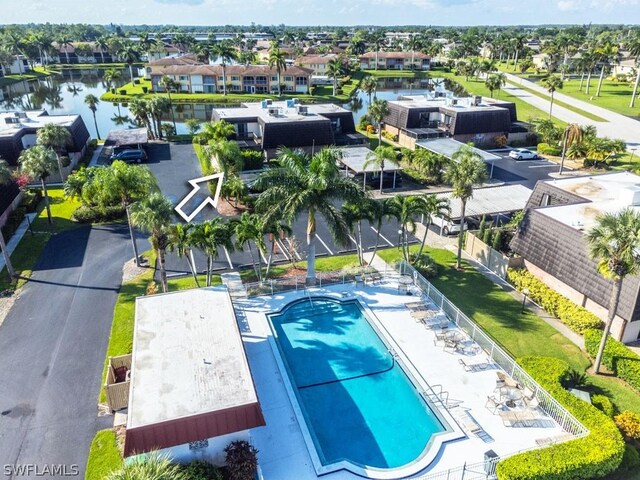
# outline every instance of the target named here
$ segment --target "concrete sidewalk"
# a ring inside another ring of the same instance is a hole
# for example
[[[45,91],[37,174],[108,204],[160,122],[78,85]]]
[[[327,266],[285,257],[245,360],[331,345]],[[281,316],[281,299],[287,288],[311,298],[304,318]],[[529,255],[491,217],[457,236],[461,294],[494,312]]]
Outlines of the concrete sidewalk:
[[[32,222],[37,214],[35,213],[29,213],[23,220],[16,231],[7,244],[7,251],[10,257],[27,231],[29,227],[29,222]],[[4,255],[0,255],[0,271],[5,268],[6,264],[4,257]]]
[[[554,100],[558,100],[605,119],[605,122],[597,122],[565,108],[554,103],[552,114],[559,119],[569,123],[577,123],[581,125],[592,125],[596,127],[600,136],[624,139],[629,149],[640,147],[640,122],[602,107],[568,96],[557,90],[554,94]],[[505,74],[509,83],[502,89],[509,93],[544,111],[549,112],[550,101],[539,97],[518,87],[519,85],[549,97],[549,93],[545,88],[533,82],[508,73]]]

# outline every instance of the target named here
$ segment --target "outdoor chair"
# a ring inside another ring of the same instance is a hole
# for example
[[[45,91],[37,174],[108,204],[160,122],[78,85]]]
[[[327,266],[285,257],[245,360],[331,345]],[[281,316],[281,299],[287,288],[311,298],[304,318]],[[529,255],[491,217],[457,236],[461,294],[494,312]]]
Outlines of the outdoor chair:
[[[470,372],[478,370],[485,370],[489,365],[488,361],[484,359],[480,361],[472,362],[465,361],[464,359],[460,358],[458,361],[463,367],[465,371]]]
[[[458,342],[445,338],[444,341],[444,345],[443,350],[452,353],[456,351],[458,347]]]
[[[536,422],[543,418],[537,413],[539,412],[531,410],[517,411],[510,411],[498,412],[505,426],[512,427],[519,425],[525,427],[530,427],[536,424]]]
[[[535,440],[536,444],[541,447],[543,446],[547,446],[566,441],[576,438],[572,434],[568,433],[564,433],[556,436],[540,438]]]
[[[486,408],[494,415],[498,413],[498,411],[502,409],[503,405],[500,401],[493,396],[487,396],[487,401],[485,404],[485,408]]]
[[[516,381],[507,375],[503,372],[496,372],[497,377],[496,386],[499,387],[505,386],[508,387],[520,388],[520,384]]]
[[[539,407],[539,403],[538,399],[534,397],[530,398],[529,398],[525,396],[523,399],[525,405],[528,409],[535,410]]]

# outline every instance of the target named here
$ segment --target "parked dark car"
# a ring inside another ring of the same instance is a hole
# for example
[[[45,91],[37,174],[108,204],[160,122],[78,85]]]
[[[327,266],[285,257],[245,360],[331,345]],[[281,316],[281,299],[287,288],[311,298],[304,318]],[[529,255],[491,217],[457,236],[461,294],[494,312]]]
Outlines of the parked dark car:
[[[374,189],[379,188],[380,184],[380,173],[368,173],[366,177],[366,185]],[[387,189],[394,188],[394,172],[385,172],[383,178],[383,188]],[[395,188],[398,188],[402,186],[402,177],[400,173],[396,173]],[[363,181],[363,175],[360,174],[353,177],[355,182],[362,185]]]
[[[126,163],[141,163],[146,162],[148,158],[146,152],[141,149],[127,149],[113,154],[110,158],[111,162],[116,160],[120,160]]]

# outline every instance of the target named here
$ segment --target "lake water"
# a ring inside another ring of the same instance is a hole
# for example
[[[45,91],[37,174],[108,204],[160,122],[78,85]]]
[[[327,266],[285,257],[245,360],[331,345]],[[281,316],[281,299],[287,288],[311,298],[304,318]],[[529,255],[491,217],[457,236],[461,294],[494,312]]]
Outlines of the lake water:
[[[87,94],[92,94],[99,98],[106,92],[107,86],[103,80],[104,69],[73,70],[65,70],[63,74],[41,79],[21,82],[1,89],[0,110],[36,110],[44,108],[51,114],[80,114],[93,138],[97,137],[92,113],[83,101]],[[378,91],[372,99],[394,100],[403,95],[421,95],[432,89],[441,79],[428,79],[386,78],[379,81]],[[105,138],[109,130],[134,126],[131,122],[127,105],[101,101],[97,108],[96,119],[101,137]],[[195,118],[203,122],[209,121],[214,107],[212,104],[175,104],[174,112],[178,134],[188,132],[184,122],[188,119]],[[343,106],[353,112],[356,124],[368,109],[369,99],[367,94],[359,91],[355,97]],[[129,69],[122,69],[121,85],[130,81]],[[447,81],[445,85],[448,89],[457,87]],[[168,113],[162,121],[171,122],[171,117]]]

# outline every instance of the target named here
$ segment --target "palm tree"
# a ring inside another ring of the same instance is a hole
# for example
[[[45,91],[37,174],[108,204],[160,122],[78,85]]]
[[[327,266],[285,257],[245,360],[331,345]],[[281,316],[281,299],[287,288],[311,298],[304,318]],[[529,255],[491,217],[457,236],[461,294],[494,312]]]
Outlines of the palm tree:
[[[226,97],[227,92],[226,79],[226,65],[236,59],[237,54],[236,50],[230,42],[226,41],[221,42],[217,43],[211,47],[211,54],[214,61],[220,60],[223,76],[223,93]]]
[[[266,234],[270,242],[270,249],[265,271],[265,278],[267,278],[269,274],[275,252],[277,239],[284,240],[284,238],[292,235],[292,229],[288,224],[277,221],[274,221],[270,223],[264,223],[263,233]]]
[[[609,66],[610,62],[619,57],[618,47],[613,45],[611,42],[607,41],[596,49],[596,54],[602,64],[601,69],[600,76],[596,93],[596,97],[599,97],[604,76],[605,69]]]
[[[376,124],[378,131],[378,146],[382,146],[382,123],[384,119],[389,113],[388,104],[386,100],[379,100],[375,99],[369,106],[368,113],[369,118]]]
[[[414,68],[415,51],[421,47],[421,43],[422,43],[418,35],[416,34],[409,37],[406,43],[406,47],[411,51],[411,69],[415,69]]]
[[[65,180],[63,175],[61,153],[66,150],[67,147],[71,145],[73,141],[70,133],[65,127],[52,123],[48,123],[37,131],[37,144],[42,145],[54,151],[56,156],[61,181]]]
[[[105,71],[103,78],[109,87],[117,87],[118,80],[122,79],[122,71],[115,69],[109,69]]]
[[[105,64],[104,53],[109,51],[110,46],[109,45],[108,38],[105,36],[101,36],[97,38],[96,38],[94,42],[95,46],[99,49],[101,57],[101,63]]]
[[[260,215],[244,212],[234,224],[234,232],[236,240],[236,246],[242,251],[247,245],[251,257],[253,266],[258,282],[262,283],[262,270],[261,259],[267,250],[264,241],[264,223]],[[256,249],[256,254],[253,253],[252,242]]]
[[[225,222],[220,216],[196,225],[191,232],[191,244],[203,251],[207,257],[206,286],[211,286],[213,260],[218,257],[218,250],[221,246],[229,252],[234,251],[234,246],[232,240],[231,224]]]
[[[636,32],[632,38],[632,39],[628,41],[626,46],[628,50],[630,55],[635,58],[636,74],[633,91],[631,98],[630,104],[630,108],[634,108],[636,96],[637,95],[640,82],[640,32]]]
[[[134,81],[133,64],[140,61],[140,53],[136,46],[131,43],[124,43],[118,52],[118,56],[128,65],[130,73],[130,78],[132,83]]]
[[[120,161],[114,161],[109,168],[104,169],[102,180],[98,182],[98,186],[107,194],[119,200],[120,203],[126,213],[130,236],[132,243],[134,255],[134,261],[137,266],[139,261],[139,256],[135,237],[133,227],[135,223],[132,218],[131,212],[131,208],[134,203],[142,201],[158,189],[155,178],[149,169],[143,166],[134,165],[130,165]]]
[[[5,262],[6,267],[10,277],[12,278],[16,277],[9,253],[7,250],[4,235],[0,228],[0,248],[2,251]],[[5,160],[0,159],[0,186],[7,184],[12,180],[11,171],[8,164]]]
[[[371,104],[371,100],[372,94],[374,94],[377,88],[377,82],[374,76],[369,75],[362,80],[360,84],[360,89],[365,92],[368,96],[369,105]]]
[[[559,76],[555,75],[549,75],[542,81],[543,85],[547,90],[550,94],[550,101],[549,118],[552,119],[552,111],[554,99],[554,93],[558,90],[563,89],[563,82]]]
[[[89,94],[85,96],[84,102],[92,112],[98,140],[101,139],[98,127],[96,116],[97,106],[100,101],[94,94]]]
[[[375,258],[377,251],[380,238],[380,232],[384,221],[393,216],[392,211],[389,205],[392,198],[388,198],[384,200],[373,200],[369,206],[371,219],[375,226],[376,237],[375,238],[374,248],[371,259]]]
[[[275,68],[277,72],[278,90],[278,95],[281,96],[281,71],[284,70],[286,71],[287,66],[286,61],[286,57],[285,53],[276,46],[271,48],[269,53],[268,64],[270,68]]]
[[[283,148],[277,153],[280,167],[269,169],[259,175],[254,186],[262,192],[255,203],[257,211],[263,213],[265,224],[278,220],[290,224],[302,214],[307,214],[307,240],[308,252],[307,283],[315,284],[316,217],[319,215],[323,217],[329,230],[336,241],[344,245],[348,244],[348,227],[334,202],[354,201],[361,196],[360,188],[349,179],[344,177],[338,169],[336,163],[340,157],[339,151],[333,148],[326,148],[311,156],[301,151]]]
[[[9,52],[14,55],[19,66],[19,73],[23,75],[22,63],[20,60],[20,54],[21,56],[24,44],[22,36],[16,31],[5,31],[2,37],[2,44],[5,49]]]
[[[187,480],[187,476],[185,470],[178,465],[171,462],[168,456],[153,452],[143,456],[136,457],[131,461],[124,463],[121,468],[110,473],[105,478],[105,480],[140,480],[144,479],[163,480]]]
[[[525,42],[527,38],[525,34],[519,33],[515,33],[512,38],[512,45],[515,51],[515,58],[513,68],[515,72],[518,62],[518,57],[520,52],[524,46]]]
[[[461,260],[462,244],[465,227],[465,211],[467,201],[472,198],[474,185],[482,183],[487,178],[487,171],[485,163],[479,155],[472,150],[471,146],[467,145],[462,145],[452,156],[452,160],[446,168],[444,178],[446,182],[452,185],[451,197],[460,199],[461,203],[461,211],[460,230],[458,238],[457,260],[456,265],[457,270],[461,268]]]
[[[175,251],[179,258],[186,257],[187,262],[191,271],[196,287],[199,288],[200,286],[197,276],[196,266],[193,260],[192,251],[193,243],[193,237],[191,233],[195,225],[190,223],[182,224],[183,223],[178,223],[171,226],[168,235],[168,249],[171,253]]]
[[[147,101],[147,108],[151,118],[155,120],[156,136],[157,138],[162,139],[163,135],[161,126],[162,122],[162,117],[164,113],[168,112],[169,108],[169,102],[168,98],[155,96]]]
[[[327,76],[333,80],[333,96],[337,95],[337,86],[338,78],[342,75],[343,71],[343,66],[341,60],[336,57],[328,62],[327,67]]]
[[[628,208],[616,213],[605,213],[597,217],[596,224],[587,234],[587,241],[590,257],[597,262],[598,272],[605,278],[612,280],[613,286],[611,293],[608,315],[602,338],[594,364],[593,370],[597,374],[600,368],[605,347],[613,320],[616,314],[623,280],[627,275],[637,275],[640,271],[640,213],[630,208]]]
[[[163,75],[159,81],[159,85],[167,92],[169,103],[169,109],[171,114],[174,130],[178,131],[177,130],[171,97],[171,91],[179,88],[180,84],[173,79],[167,75]]]
[[[149,240],[156,253],[157,256],[162,288],[164,293],[168,292],[168,287],[165,263],[166,251],[168,244],[168,235],[173,213],[173,206],[170,200],[156,191],[144,199],[132,205],[131,210],[131,217],[132,223],[150,235]]]
[[[349,229],[350,233],[356,235],[356,249],[360,266],[364,265],[364,255],[362,239],[362,221],[367,219],[371,224],[374,220],[372,214],[372,210],[370,204],[375,201],[366,197],[362,197],[356,201],[343,204],[341,212]]]
[[[56,167],[56,154],[52,149],[41,145],[36,145],[23,151],[20,155],[19,160],[21,172],[32,178],[36,178],[40,180],[43,192],[48,219],[49,224],[52,224],[52,220],[50,206],[50,202],[47,190],[46,179]]]
[[[149,116],[149,110],[148,105],[146,100],[137,98],[132,98],[129,103],[129,111],[133,116],[136,123],[141,127],[146,127],[150,138],[153,139],[155,138]]]
[[[400,245],[402,249],[404,261],[409,261],[408,233],[415,234],[416,226],[415,217],[420,213],[422,201],[416,196],[411,195],[407,196],[397,194],[389,200],[387,205],[390,215],[397,219],[400,225]]]
[[[68,49],[72,45],[72,41],[71,37],[66,34],[62,34],[58,37],[57,42],[59,47],[64,49],[64,51],[66,59],[66,63],[69,64],[70,63]]]
[[[383,179],[385,166],[385,162],[389,162],[393,165],[398,165],[397,154],[393,147],[380,145],[375,150],[367,155],[363,168],[366,168],[371,165],[375,165],[380,171],[380,182],[379,193],[382,194],[383,190]]]
[[[583,130],[578,124],[572,123],[565,127],[562,145],[563,143],[560,168],[558,173],[562,175],[563,171],[565,158],[568,147],[569,148],[574,144],[578,144],[582,141],[583,135]]]
[[[506,75],[502,73],[499,73],[488,76],[485,82],[486,87],[490,90],[490,95],[493,99],[493,93],[495,90],[499,91],[506,83]]]
[[[423,223],[425,230],[417,257],[420,258],[426,243],[427,235],[434,216],[440,217],[444,217],[450,213],[449,201],[447,199],[441,198],[433,194],[419,196],[420,203],[420,212],[423,216]]]

